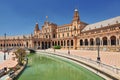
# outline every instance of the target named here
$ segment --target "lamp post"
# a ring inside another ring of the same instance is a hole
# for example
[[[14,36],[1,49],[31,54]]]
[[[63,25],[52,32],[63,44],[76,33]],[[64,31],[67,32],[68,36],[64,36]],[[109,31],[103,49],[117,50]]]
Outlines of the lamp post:
[[[69,43],[70,41],[68,43],[68,55],[70,55]]]
[[[6,32],[4,35],[4,60],[6,60],[6,52],[5,54],[6,50],[5,47],[6,49]]]
[[[68,53],[70,56],[70,51],[68,46]]]
[[[100,48],[99,49],[100,43],[100,39],[97,38],[97,39],[98,51],[97,62],[99,63],[101,61],[100,58],[100,52],[99,54]]]

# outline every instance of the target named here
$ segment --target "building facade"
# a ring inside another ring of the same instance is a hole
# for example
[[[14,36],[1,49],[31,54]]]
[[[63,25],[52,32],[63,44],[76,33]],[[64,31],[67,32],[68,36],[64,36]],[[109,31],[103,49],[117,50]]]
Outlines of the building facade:
[[[32,34],[27,36],[15,36],[11,37],[11,36],[4,37],[0,37],[0,48],[2,49],[5,47],[25,47],[37,49],[44,49],[51,48],[56,45],[60,45],[62,49],[71,49],[88,50],[96,50],[99,44],[100,50],[107,51],[120,51],[120,16],[106,20],[92,24],[88,24],[84,22],[83,23],[80,19],[79,13],[77,9],[75,9],[73,17],[73,19],[70,24],[66,24],[61,26],[58,26],[57,24],[49,22],[50,21],[45,21],[43,27],[42,25],[42,29],[40,31],[38,23],[36,23],[33,35]]]

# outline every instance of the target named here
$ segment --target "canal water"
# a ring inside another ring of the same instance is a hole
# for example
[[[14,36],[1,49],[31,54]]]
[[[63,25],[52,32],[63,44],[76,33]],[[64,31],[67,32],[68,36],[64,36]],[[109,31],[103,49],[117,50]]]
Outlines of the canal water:
[[[36,54],[32,55],[28,55],[30,56],[27,58],[29,58],[27,67],[20,76],[18,80],[104,80],[104,79],[90,71],[78,65],[67,60],[65,60],[58,58],[54,56],[49,56],[42,54]]]

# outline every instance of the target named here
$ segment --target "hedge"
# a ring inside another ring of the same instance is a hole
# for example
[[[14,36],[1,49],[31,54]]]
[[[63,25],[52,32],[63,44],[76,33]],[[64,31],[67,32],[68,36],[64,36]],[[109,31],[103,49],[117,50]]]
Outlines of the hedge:
[[[54,46],[54,49],[61,49],[61,46],[57,45],[59,46]]]

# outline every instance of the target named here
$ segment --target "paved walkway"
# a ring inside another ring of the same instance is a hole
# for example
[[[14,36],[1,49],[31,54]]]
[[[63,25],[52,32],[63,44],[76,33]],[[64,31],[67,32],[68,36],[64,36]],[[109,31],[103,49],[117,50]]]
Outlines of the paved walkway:
[[[4,53],[3,52],[0,52],[0,62],[1,64],[4,60]],[[10,55],[9,57],[8,53],[5,53],[6,55],[6,59],[9,59]]]
[[[0,53],[1,57],[0,55],[0,61],[1,59],[0,64],[0,69],[3,69],[5,67],[9,68],[10,67],[15,67],[13,66],[17,65],[17,61],[15,59],[14,61],[12,57],[14,56],[12,52],[10,52],[8,56],[7,52],[6,55],[7,59],[5,60],[3,60],[3,58],[4,54],[2,53]]]
[[[7,67],[8,68],[13,67],[17,65],[17,61],[12,59],[13,56],[14,58],[13,52],[10,52],[8,56],[8,53],[6,53],[6,60],[4,60],[3,55],[4,57],[4,53],[0,52],[0,69],[4,69],[2,68]],[[4,75],[4,76],[0,78],[0,80],[6,80],[8,78],[8,74],[6,75]]]
[[[100,54],[101,62],[105,64],[110,65],[114,67],[120,68],[120,52],[110,52],[100,51]],[[70,50],[70,54],[79,56],[94,60],[96,61],[97,59],[98,52],[96,51],[82,50]],[[68,50],[54,50],[57,52],[64,53],[68,54]],[[47,50],[54,51],[53,49],[49,49]]]

